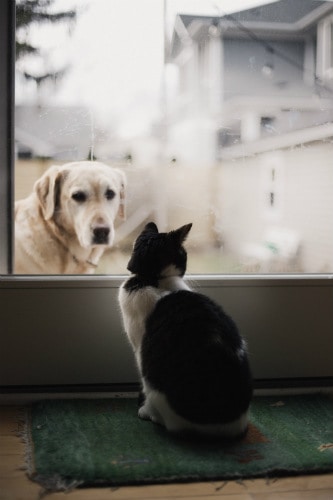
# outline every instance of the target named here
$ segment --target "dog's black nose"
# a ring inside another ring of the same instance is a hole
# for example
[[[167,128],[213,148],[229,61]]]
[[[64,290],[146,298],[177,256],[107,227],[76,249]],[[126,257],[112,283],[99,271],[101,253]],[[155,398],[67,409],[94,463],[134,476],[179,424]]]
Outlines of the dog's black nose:
[[[93,229],[93,240],[94,244],[107,244],[108,242],[109,234],[111,229],[107,226],[101,226]]]

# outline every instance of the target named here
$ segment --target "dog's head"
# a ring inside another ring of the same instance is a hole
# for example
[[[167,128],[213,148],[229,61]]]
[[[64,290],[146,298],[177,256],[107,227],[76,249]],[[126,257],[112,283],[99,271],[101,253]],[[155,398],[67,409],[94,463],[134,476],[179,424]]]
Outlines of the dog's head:
[[[46,221],[52,220],[67,237],[77,238],[83,249],[100,245],[108,246],[112,245],[114,238],[114,221],[117,215],[124,219],[125,215],[125,191],[126,179],[122,171],[99,162],[83,161],[50,167],[36,183],[34,188],[40,203],[43,216]]]

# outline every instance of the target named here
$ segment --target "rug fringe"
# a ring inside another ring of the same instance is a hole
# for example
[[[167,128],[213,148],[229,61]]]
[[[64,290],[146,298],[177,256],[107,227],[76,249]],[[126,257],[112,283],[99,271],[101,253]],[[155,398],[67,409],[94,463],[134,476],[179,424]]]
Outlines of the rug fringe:
[[[17,425],[17,430],[13,432],[15,436],[19,438],[24,445],[25,449],[24,454],[24,464],[18,469],[24,471],[29,475],[32,473],[33,467],[33,445],[29,430],[30,428],[30,407],[24,407],[19,410],[15,418],[15,422]]]
[[[69,493],[78,487],[83,485],[84,481],[78,480],[73,480],[64,478],[57,474],[50,476],[45,476],[37,474],[33,474],[30,479],[42,486],[43,489],[40,493],[39,498],[41,499],[48,495],[53,493],[60,492]]]

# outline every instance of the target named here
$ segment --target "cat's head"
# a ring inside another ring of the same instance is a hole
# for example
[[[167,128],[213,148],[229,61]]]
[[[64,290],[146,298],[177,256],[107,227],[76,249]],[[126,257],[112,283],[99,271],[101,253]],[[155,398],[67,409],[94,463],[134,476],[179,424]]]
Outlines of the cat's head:
[[[176,230],[166,233],[159,233],[155,223],[149,222],[145,227],[135,242],[131,258],[128,264],[127,269],[134,274],[146,277],[160,277],[165,276],[171,272],[175,275],[183,276],[186,270],[187,254],[183,246],[183,244],[192,226],[191,223],[183,226]]]

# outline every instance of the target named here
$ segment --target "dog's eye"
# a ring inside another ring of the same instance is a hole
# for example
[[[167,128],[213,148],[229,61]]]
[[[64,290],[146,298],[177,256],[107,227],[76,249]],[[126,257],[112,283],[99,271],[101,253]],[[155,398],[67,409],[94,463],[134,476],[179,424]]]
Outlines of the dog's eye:
[[[86,201],[87,197],[87,195],[82,191],[77,191],[72,194],[72,199],[76,201],[77,202],[82,202]]]
[[[109,189],[107,189],[105,193],[105,196],[107,200],[112,200],[115,196],[115,192],[113,190]]]

